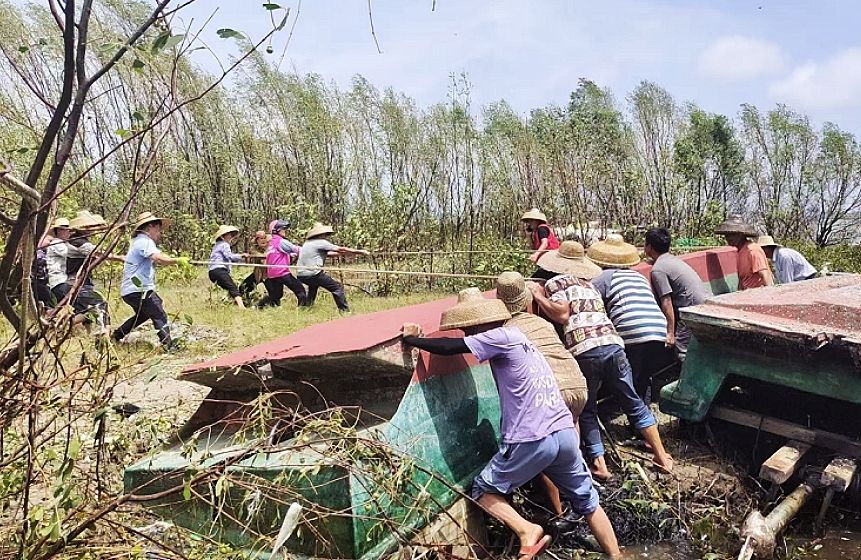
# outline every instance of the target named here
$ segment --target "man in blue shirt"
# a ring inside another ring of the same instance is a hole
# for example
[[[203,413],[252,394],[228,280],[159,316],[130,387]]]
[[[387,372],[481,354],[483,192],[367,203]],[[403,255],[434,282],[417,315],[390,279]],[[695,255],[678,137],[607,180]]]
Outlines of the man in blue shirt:
[[[134,310],[135,314],[123,323],[112,335],[115,341],[121,341],[134,329],[148,320],[152,321],[162,346],[169,351],[177,350],[175,343],[171,340],[167,316],[161,299],[156,292],[155,265],[188,265],[188,259],[184,257],[170,257],[163,255],[156,245],[161,236],[162,230],[167,228],[172,222],[167,219],[155,216],[149,212],[144,212],[137,217],[134,228],[134,232],[125,261],[120,289],[121,299]]]

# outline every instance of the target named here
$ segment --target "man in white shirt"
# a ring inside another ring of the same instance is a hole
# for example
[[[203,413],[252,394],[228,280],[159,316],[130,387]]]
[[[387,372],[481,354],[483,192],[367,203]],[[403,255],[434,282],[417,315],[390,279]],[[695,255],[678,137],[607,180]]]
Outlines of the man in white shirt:
[[[784,247],[774,241],[773,237],[766,235],[759,238],[758,243],[762,248],[766,255],[773,263],[775,268],[777,281],[781,284],[784,284],[806,280],[813,278],[817,275],[817,270],[807,261],[805,257],[798,252],[790,248]]]

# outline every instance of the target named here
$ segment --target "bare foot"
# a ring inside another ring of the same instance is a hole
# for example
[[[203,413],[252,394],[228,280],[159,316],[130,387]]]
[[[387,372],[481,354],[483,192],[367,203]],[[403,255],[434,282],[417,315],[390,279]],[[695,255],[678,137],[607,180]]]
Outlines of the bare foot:
[[[593,459],[589,467],[593,477],[602,482],[609,480],[612,476],[606,464],[604,456],[600,456]]]
[[[653,460],[653,464],[661,471],[668,474],[671,473],[674,467],[674,461],[672,457],[667,453],[665,453],[659,457],[657,454]]]

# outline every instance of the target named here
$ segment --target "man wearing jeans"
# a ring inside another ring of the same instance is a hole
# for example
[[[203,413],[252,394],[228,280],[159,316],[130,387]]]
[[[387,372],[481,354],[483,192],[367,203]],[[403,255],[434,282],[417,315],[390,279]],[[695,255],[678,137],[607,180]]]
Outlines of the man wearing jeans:
[[[334,232],[331,226],[315,223],[306,235],[306,241],[299,250],[299,256],[295,268],[297,278],[308,287],[307,298],[307,305],[313,305],[316,299],[318,289],[322,287],[331,293],[340,312],[345,313],[350,312],[343,286],[322,270],[328,255],[370,255],[369,251],[338,246],[330,242],[329,238]]]
[[[653,451],[655,465],[669,473],[673,467],[673,459],[665,450],[658,432],[655,418],[634,389],[631,368],[624,352],[624,344],[606,313],[602,297],[589,281],[579,276],[596,277],[601,269],[589,263],[593,268],[575,260],[561,258],[555,251],[550,251],[539,262],[539,266],[558,274],[542,287],[536,284],[531,286],[535,302],[550,319],[564,327],[564,344],[576,359],[587,381],[589,393],[586,406],[580,418],[580,427],[593,476],[605,481],[610,475],[604,456],[605,451],[601,437],[598,417],[597,394],[602,384],[607,383],[633,428],[639,430]]]
[[[155,265],[189,264],[186,257],[170,257],[163,255],[156,245],[160,238],[163,228],[167,228],[172,222],[167,219],[155,216],[148,211],[139,215],[136,221],[132,240],[125,261],[120,289],[120,294],[123,301],[133,309],[134,315],[125,321],[112,335],[115,341],[122,341],[133,329],[150,319],[157,332],[162,347],[171,352],[178,348],[171,339],[167,316],[161,299],[156,292]]]

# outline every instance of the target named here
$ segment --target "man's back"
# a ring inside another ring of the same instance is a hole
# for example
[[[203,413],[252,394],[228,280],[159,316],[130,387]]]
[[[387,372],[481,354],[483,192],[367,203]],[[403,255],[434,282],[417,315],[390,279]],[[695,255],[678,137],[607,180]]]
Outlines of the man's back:
[[[586,387],[586,381],[576,361],[560,340],[553,325],[547,321],[533,314],[524,312],[513,313],[512,319],[506,322],[506,326],[516,327],[532,342],[545,358],[550,366],[556,378],[560,391],[582,388]]]
[[[502,442],[513,443],[536,441],[559,430],[574,427],[574,421],[563,401],[554,376],[546,359],[519,329],[512,327],[500,327],[464,337],[464,342],[474,356],[480,361],[489,361],[500,397]]]
[[[782,284],[800,281],[809,279],[815,276],[817,271],[806,259],[802,254],[795,250],[785,247],[776,247],[774,250],[773,259],[778,281]]]
[[[649,342],[662,342],[666,341],[667,320],[661,310],[649,285],[644,276],[634,270],[608,269],[591,282],[604,298],[608,314],[616,329],[627,345]]]
[[[771,271],[768,264],[768,260],[763,250],[758,244],[748,241],[742,247],[738,249],[737,264],[737,269],[739,281],[739,290],[749,289],[766,286],[763,275],[771,277]]]
[[[681,259],[668,253],[659,256],[656,260],[650,274],[653,290],[658,299],[670,294],[675,309],[701,304],[712,295],[710,288],[704,283],[694,269]]]
[[[624,345],[608,316],[601,295],[590,282],[570,275],[558,275],[545,283],[545,290],[549,299],[555,302],[565,302],[569,305],[570,317],[564,328],[565,347],[576,356],[591,349],[607,345]]]

